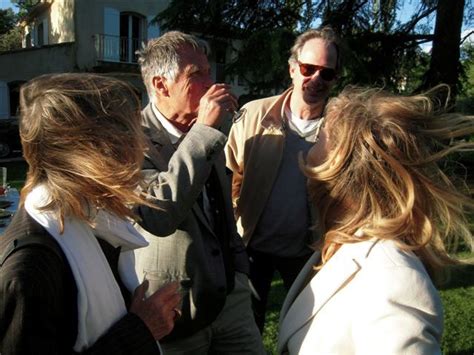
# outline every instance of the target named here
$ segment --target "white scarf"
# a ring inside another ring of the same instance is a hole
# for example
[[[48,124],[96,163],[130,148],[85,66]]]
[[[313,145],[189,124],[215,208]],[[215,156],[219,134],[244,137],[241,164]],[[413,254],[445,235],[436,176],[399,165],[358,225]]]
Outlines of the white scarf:
[[[77,353],[88,348],[115,323],[127,313],[126,307],[121,292],[110,267],[95,236],[99,236],[116,248],[120,246],[122,250],[119,260],[119,274],[127,288],[132,292],[139,283],[138,278],[134,270],[134,262],[133,249],[147,246],[148,242],[138,233],[129,221],[121,219],[105,211],[99,210],[94,220],[95,225],[94,230],[85,222],[75,218],[65,218],[63,235],[59,233],[59,220],[51,213],[38,210],[49,201],[49,194],[45,186],[40,185],[34,188],[27,196],[25,202],[25,209],[30,216],[47,230],[50,235],[58,242],[67,259],[72,271],[78,291],[77,299],[78,305],[78,333],[74,349]]]

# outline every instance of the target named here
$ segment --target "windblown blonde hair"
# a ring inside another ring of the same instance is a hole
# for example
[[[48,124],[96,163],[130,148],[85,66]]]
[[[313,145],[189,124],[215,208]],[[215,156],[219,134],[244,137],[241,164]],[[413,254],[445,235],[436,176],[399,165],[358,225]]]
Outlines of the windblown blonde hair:
[[[24,156],[29,166],[26,183],[22,191],[22,202],[31,190],[39,184],[45,184],[52,196],[51,202],[43,209],[57,213],[62,230],[65,216],[74,216],[91,223],[91,208],[103,208],[120,217],[133,217],[133,212],[128,208],[130,204],[146,202],[134,191],[140,180],[140,172],[144,154],[144,136],[140,123],[140,107],[138,99],[129,85],[119,80],[103,76],[82,73],[47,75],[35,78],[23,86],[20,93],[20,133]]]
[[[438,162],[448,154],[457,150],[474,148],[474,142],[453,139],[474,133],[474,118],[454,113],[443,113],[438,111],[429,96],[421,95],[408,97],[396,96],[378,89],[368,89],[349,87],[328,103],[325,126],[328,136],[328,155],[322,164],[316,167],[305,164],[300,156],[301,166],[309,179],[308,186],[310,197],[320,212],[320,218],[325,235],[320,244],[324,263],[345,243],[352,243],[373,238],[395,240],[401,249],[414,251],[432,274],[439,267],[455,261],[450,256],[448,246],[456,246],[460,237],[472,248],[473,241],[465,215],[465,210],[474,207],[468,193],[457,190],[449,178],[438,166]],[[365,232],[362,237],[353,236],[360,228]]]

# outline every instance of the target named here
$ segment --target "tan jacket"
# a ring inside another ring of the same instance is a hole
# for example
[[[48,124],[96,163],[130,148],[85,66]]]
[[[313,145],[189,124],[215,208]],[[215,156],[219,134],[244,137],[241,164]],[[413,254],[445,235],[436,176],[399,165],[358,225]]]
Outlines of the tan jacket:
[[[230,131],[227,144],[225,148],[227,167],[233,172],[232,185],[232,198],[239,231],[247,245],[255,230],[256,226],[265,207],[279,169],[285,142],[285,115],[284,111],[291,94],[292,90],[288,89],[283,94],[250,102],[242,108],[245,112],[241,120],[233,125]],[[314,222],[315,212],[311,210]],[[312,239],[317,238],[317,233],[315,232]]]
[[[420,260],[411,252],[401,251],[393,241],[372,240],[351,244],[344,244],[316,275],[313,266],[320,262],[320,252],[314,253],[302,270],[290,289],[280,312],[280,327],[277,353],[306,355],[349,354],[377,355],[381,354],[434,355],[440,354],[440,344],[443,325],[442,305],[439,295]]]

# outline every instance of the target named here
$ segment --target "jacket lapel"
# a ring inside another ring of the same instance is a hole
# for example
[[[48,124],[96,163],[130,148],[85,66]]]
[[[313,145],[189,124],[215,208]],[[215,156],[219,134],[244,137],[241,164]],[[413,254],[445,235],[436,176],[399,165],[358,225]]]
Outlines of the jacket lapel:
[[[225,196],[229,196],[229,191],[225,191],[226,185],[226,180],[227,178],[225,170],[225,161],[222,161],[222,163],[213,164],[213,168],[216,169],[219,185],[220,190],[222,195],[225,201]],[[194,203],[193,210],[197,216],[200,220],[213,235],[215,235],[215,231],[210,224],[208,219],[198,203]],[[217,162],[221,161],[225,157],[222,155],[217,158]],[[227,206],[225,202],[224,204],[226,209],[225,214],[226,216],[227,212]]]
[[[313,267],[319,263],[320,257],[320,252],[316,250],[312,255],[302,269],[295,280],[287,294],[281,309],[280,314],[280,324],[281,324],[289,309],[301,291],[308,283],[308,279],[315,273]]]
[[[193,210],[196,215],[202,224],[214,235],[215,235],[214,231],[210,224],[208,219],[205,215],[203,210],[201,208],[198,203],[194,203],[193,208]]]
[[[305,281],[312,275],[312,266],[319,262],[319,253],[314,253],[292,286],[285,301],[280,318],[280,332],[278,345],[279,353],[284,350],[290,337],[314,317],[335,294],[348,283],[362,267],[363,261],[369,248],[367,243],[344,244],[335,255],[326,263],[324,267],[313,276],[309,284],[305,285]]]

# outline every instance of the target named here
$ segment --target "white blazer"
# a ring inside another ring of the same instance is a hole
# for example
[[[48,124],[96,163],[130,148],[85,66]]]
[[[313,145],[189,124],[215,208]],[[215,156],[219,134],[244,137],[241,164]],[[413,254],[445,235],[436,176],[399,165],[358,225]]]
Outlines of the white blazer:
[[[391,241],[375,240],[343,245],[324,266],[320,271],[315,274],[312,267],[319,262],[320,252],[315,252],[301,271],[291,288],[284,302],[280,315],[280,328],[278,344],[278,353],[300,354],[338,354],[344,355],[357,354],[363,355],[398,354],[441,354],[440,345],[442,330],[442,304],[438,293],[420,260],[412,252],[403,252]]]

